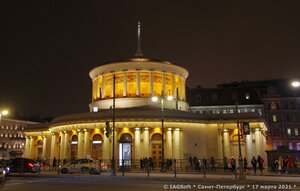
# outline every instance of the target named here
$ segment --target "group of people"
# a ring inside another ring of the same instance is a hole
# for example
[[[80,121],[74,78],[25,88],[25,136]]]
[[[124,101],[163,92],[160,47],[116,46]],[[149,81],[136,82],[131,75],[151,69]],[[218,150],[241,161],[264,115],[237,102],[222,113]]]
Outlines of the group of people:
[[[209,170],[208,165],[208,160],[206,158],[200,159],[198,159],[195,155],[192,159],[191,155],[189,158],[189,163],[190,167],[194,167],[195,170],[200,171],[201,171],[201,167],[204,170]],[[210,170],[213,172],[216,172],[216,170],[215,166],[216,162],[214,158],[215,157],[211,157],[209,161],[210,166]]]
[[[289,169],[293,167],[293,161],[291,156],[289,155],[284,158],[281,156],[276,160],[274,162],[274,169],[276,173],[280,172],[281,174],[288,173]]]
[[[256,158],[253,156],[251,160],[251,165],[254,173],[256,176],[257,167],[260,171],[262,175],[263,171],[264,160],[259,154],[257,158]],[[237,163],[235,158],[233,156],[228,163],[228,159],[225,156],[224,158],[224,170],[230,169],[231,170],[231,174],[235,174],[236,173],[236,169],[239,168],[238,163]],[[244,157],[243,160],[243,168],[244,172],[251,169],[248,166],[248,161],[246,157]]]
[[[154,159],[150,157],[149,158],[145,157],[145,158],[140,159],[140,168],[142,169],[146,168],[145,169],[149,168],[149,170],[153,170],[154,168]]]

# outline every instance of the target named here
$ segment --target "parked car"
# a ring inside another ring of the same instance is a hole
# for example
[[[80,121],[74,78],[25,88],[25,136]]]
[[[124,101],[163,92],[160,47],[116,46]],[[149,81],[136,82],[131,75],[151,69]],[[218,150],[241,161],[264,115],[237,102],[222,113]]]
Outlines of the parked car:
[[[64,174],[71,173],[69,174],[76,173],[89,173],[94,174],[99,173],[99,166],[98,161],[95,161],[91,159],[79,159],[72,161],[61,166],[60,172],[63,174]]]
[[[36,161],[32,159],[24,158],[14,158],[16,159],[11,159],[9,163],[9,171],[12,173],[24,173],[28,172],[35,173],[40,172],[41,168],[41,164]]]

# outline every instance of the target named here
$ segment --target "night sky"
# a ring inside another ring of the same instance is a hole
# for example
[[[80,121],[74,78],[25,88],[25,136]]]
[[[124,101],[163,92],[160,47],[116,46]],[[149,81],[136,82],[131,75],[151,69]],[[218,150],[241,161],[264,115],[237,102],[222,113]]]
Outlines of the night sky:
[[[92,83],[88,74],[91,69],[106,62],[133,57],[136,50],[136,38],[137,22],[141,20],[142,28],[142,49],[145,56],[154,59],[167,60],[187,69],[190,73],[187,82],[187,86],[192,87],[199,85],[206,87],[213,87],[217,84],[243,80],[259,80],[281,78],[300,77],[300,20],[299,1],[270,1],[266,0],[252,1],[209,0],[179,1],[153,1],[130,0],[124,1],[42,1],[0,0],[1,41],[0,50],[0,108],[8,107],[14,114],[27,115],[54,116],[88,111],[88,105],[91,101],[91,93]]]

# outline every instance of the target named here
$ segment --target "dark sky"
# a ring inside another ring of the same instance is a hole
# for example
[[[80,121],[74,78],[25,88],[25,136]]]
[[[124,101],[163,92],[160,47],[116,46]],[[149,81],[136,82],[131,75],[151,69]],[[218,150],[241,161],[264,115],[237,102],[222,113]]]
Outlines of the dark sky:
[[[257,80],[292,77],[300,77],[300,20],[299,1],[272,1],[268,0],[250,1],[211,0],[177,1],[172,0],[146,1],[137,0],[117,1],[42,1],[0,0],[1,43],[0,47],[0,107],[9,107],[14,113],[18,112],[22,115],[29,115],[54,116],[71,113],[86,112],[91,99],[91,90],[92,84],[87,72],[105,62],[133,57],[136,49],[136,38],[137,20],[142,22],[142,49],[145,56],[156,59],[167,60],[186,68],[190,73],[186,84],[190,87],[200,86],[211,87],[221,83],[244,80]]]

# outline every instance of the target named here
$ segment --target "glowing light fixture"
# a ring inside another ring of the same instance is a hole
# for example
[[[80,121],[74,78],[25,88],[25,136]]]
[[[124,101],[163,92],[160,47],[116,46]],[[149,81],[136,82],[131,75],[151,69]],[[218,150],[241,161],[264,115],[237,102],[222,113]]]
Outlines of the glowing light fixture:
[[[294,87],[300,87],[300,82],[298,81],[294,81],[290,84]]]
[[[153,96],[152,99],[153,102],[157,102],[158,101],[158,97],[157,96]]]

